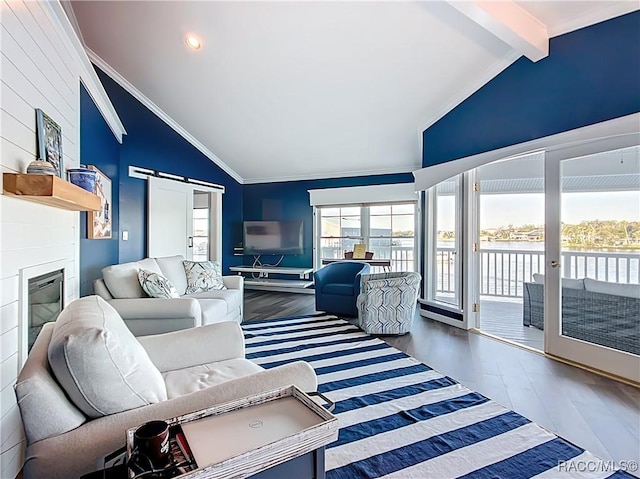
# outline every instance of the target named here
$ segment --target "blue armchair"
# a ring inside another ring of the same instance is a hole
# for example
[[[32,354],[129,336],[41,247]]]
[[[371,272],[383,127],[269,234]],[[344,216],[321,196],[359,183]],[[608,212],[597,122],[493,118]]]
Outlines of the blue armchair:
[[[315,288],[316,310],[338,315],[342,316],[357,317],[356,299],[360,291],[361,274],[368,274],[370,270],[369,264],[356,261],[338,261],[340,262],[330,263],[314,273]]]

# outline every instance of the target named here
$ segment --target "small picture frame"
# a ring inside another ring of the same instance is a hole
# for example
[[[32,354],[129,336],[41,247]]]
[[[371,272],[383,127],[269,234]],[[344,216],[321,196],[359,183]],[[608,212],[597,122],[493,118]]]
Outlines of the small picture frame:
[[[94,192],[101,200],[101,206],[99,211],[89,211],[87,218],[87,233],[88,239],[108,239],[112,238],[112,197],[111,180],[96,167],[88,164],[87,168],[96,172],[96,180]]]
[[[37,158],[52,164],[56,172],[56,175],[64,179],[63,151],[62,146],[63,142],[61,128],[54,120],[38,108],[36,112],[37,151]]]

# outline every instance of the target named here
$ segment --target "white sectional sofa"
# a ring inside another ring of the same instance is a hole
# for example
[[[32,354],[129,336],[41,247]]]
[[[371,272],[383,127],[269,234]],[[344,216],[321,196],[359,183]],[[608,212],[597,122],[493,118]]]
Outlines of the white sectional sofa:
[[[103,278],[94,281],[94,291],[116,309],[134,335],[138,336],[163,333],[225,321],[233,321],[241,323],[243,318],[243,301],[244,279],[239,276],[223,276],[223,282],[227,289],[210,291],[192,294],[185,294],[187,287],[187,279],[183,263],[184,258],[178,255],[173,256],[143,259],[139,261],[119,264],[107,267],[102,270]],[[169,299],[148,297],[139,283],[138,274],[140,268],[160,274],[171,281],[181,297]]]

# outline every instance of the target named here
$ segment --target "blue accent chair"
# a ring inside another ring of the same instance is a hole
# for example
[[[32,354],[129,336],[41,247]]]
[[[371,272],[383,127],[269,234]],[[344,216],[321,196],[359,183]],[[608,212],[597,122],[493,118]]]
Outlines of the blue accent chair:
[[[315,289],[316,310],[347,317],[356,317],[358,313],[356,305],[356,300],[360,292],[362,274],[369,274],[371,265],[363,262],[353,261],[340,261],[334,263],[330,263],[314,273]]]

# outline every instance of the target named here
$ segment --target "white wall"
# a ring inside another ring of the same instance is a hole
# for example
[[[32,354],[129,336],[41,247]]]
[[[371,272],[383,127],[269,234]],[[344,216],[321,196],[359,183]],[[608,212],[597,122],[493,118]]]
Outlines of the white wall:
[[[0,0],[1,29],[0,86],[0,164],[3,172],[24,172],[27,164],[36,158],[35,108],[40,108],[62,127],[64,162],[65,169],[79,165],[79,62],[49,8],[41,2]],[[66,263],[67,277],[65,296],[66,304],[79,296],[79,214],[2,195],[0,199],[0,406],[1,417],[0,478],[14,478],[21,468],[24,445],[22,427],[13,389],[19,368],[18,344],[18,273],[21,268],[61,260]]]

